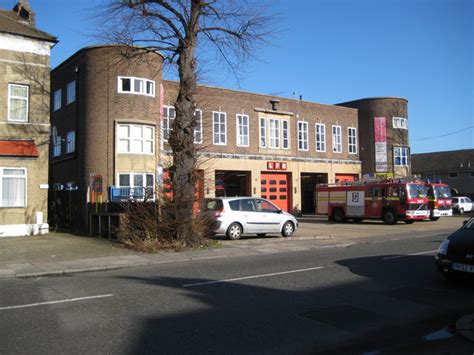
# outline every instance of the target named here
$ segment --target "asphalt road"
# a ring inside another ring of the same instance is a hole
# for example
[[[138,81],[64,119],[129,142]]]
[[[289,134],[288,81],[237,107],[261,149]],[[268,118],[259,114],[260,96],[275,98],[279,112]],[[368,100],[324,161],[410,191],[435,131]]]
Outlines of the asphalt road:
[[[399,353],[431,353],[437,350],[443,353],[473,354],[474,344],[453,333],[453,324],[462,315],[474,312],[474,286],[446,283],[434,269],[433,256],[442,237],[422,236],[418,238],[384,241],[382,235],[379,241],[356,244],[346,248],[333,248],[257,256],[189,262],[40,279],[6,279],[0,281],[0,354],[65,354],[104,353],[127,354],[166,353]]]

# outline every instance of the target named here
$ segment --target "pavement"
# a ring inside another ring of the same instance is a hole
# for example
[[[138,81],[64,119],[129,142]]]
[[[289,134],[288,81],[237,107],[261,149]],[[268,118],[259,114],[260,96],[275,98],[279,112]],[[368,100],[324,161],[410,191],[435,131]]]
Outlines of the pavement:
[[[79,236],[67,233],[52,232],[43,236],[15,237],[0,237],[0,278],[21,278],[54,276],[85,272],[101,271],[158,264],[222,258],[259,255],[326,248],[342,248],[358,243],[376,242],[381,240],[394,240],[416,236],[431,235],[439,236],[441,240],[462,225],[462,221],[469,216],[455,216],[441,219],[435,222],[424,221],[408,225],[401,223],[391,226],[386,225],[378,221],[369,221],[358,224],[350,223],[337,224],[329,222],[324,217],[304,216],[299,218],[300,227],[293,237],[287,238],[276,236],[268,236],[264,238],[247,237],[237,241],[221,239],[216,247],[177,252],[171,251],[163,251],[151,254],[138,253],[126,248],[122,244],[102,238]],[[474,314],[465,316],[458,321],[458,332],[474,342]]]

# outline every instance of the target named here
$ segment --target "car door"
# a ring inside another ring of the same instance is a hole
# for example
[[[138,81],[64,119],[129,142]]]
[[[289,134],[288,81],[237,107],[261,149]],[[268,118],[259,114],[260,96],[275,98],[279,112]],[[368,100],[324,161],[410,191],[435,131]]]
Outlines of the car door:
[[[255,199],[255,203],[257,212],[259,213],[261,222],[259,228],[259,233],[280,233],[280,226],[282,217],[281,210],[274,205],[268,201],[263,199]]]
[[[247,199],[243,199],[239,200],[240,202],[239,221],[242,225],[244,229],[244,233],[260,233],[261,223],[261,215],[257,211],[254,199],[249,198]]]
[[[463,200],[465,200],[465,211],[472,211],[472,202],[470,198],[467,197]]]

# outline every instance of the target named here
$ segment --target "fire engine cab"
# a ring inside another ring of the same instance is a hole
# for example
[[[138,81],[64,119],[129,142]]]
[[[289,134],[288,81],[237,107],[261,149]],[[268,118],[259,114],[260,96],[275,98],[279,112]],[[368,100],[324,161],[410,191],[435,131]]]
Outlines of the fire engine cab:
[[[329,220],[340,222],[349,219],[359,222],[365,219],[381,219],[387,224],[395,224],[398,220],[402,220],[406,223],[412,223],[416,220],[429,218],[430,214],[428,207],[427,188],[422,181],[406,181],[398,180],[368,181],[340,184],[329,184],[317,185],[315,189],[315,196],[316,214],[328,216]]]
[[[442,216],[452,216],[453,213],[452,208],[452,202],[450,189],[448,185],[440,182],[433,182],[427,181],[426,184],[428,196],[428,201],[430,213],[430,220],[434,221],[438,220]]]

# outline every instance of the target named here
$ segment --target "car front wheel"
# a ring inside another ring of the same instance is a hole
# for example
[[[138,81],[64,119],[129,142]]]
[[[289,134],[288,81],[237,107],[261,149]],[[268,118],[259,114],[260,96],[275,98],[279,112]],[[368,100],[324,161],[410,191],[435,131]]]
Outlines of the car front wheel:
[[[293,235],[294,231],[294,226],[292,222],[288,221],[283,225],[282,232],[283,237],[290,237]]]
[[[242,228],[240,224],[236,223],[232,223],[228,228],[226,234],[229,239],[234,240],[239,240],[242,235]]]

